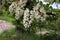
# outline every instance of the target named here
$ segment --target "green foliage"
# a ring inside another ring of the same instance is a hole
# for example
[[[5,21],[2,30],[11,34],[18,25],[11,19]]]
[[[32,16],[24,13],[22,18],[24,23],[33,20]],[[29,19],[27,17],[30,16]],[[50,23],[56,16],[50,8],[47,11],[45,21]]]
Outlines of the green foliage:
[[[50,2],[51,3],[55,2],[59,3],[60,1],[60,0],[43,0],[46,2]]]
[[[51,34],[47,34],[43,35],[41,39],[44,40],[59,40],[60,39],[60,35],[53,33],[49,33]]]
[[[4,8],[1,13],[0,19],[3,20],[5,20],[9,22],[14,23],[15,19],[13,16],[11,16],[8,10],[5,9],[7,8]]]

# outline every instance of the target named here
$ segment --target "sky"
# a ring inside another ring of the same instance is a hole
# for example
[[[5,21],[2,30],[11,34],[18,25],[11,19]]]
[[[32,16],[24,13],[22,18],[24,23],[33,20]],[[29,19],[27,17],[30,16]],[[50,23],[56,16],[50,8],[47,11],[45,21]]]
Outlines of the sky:
[[[55,2],[49,5],[52,6],[53,9],[60,9],[60,3],[57,3]],[[49,2],[44,2],[44,0],[36,0],[37,2],[42,1],[42,3],[46,5],[47,4],[49,4]]]

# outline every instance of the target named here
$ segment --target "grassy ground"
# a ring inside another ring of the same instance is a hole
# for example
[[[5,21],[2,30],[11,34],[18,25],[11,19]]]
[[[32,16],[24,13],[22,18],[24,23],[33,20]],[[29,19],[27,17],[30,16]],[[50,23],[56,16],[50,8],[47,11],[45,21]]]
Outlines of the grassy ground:
[[[6,31],[1,34],[0,35],[0,40],[56,40],[60,40],[60,36],[53,33],[46,35],[48,34],[42,35],[44,36],[39,36],[32,33],[30,33],[18,31],[15,29],[11,29],[13,30]],[[42,38],[43,39],[41,39],[41,38]]]
[[[16,29],[13,29],[13,30],[2,32],[4,33],[0,34],[0,40],[39,40],[39,39],[36,35],[25,32],[16,31]]]

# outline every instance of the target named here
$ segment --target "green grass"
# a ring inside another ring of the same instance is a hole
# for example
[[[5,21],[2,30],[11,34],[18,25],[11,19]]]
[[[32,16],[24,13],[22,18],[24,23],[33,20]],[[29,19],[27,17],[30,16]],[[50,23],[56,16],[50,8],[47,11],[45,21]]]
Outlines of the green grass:
[[[25,31],[25,33],[18,31],[15,29],[7,31],[6,31],[1,34],[0,35],[0,40],[10,40],[14,39],[21,40],[39,40],[39,37],[33,34],[27,33]]]
[[[12,17],[8,16],[0,16],[0,20],[4,20],[13,24],[15,21],[16,20]]]
[[[0,34],[0,40],[11,40],[12,37],[15,33],[15,29],[11,29],[13,30],[8,30],[3,32],[3,33]]]

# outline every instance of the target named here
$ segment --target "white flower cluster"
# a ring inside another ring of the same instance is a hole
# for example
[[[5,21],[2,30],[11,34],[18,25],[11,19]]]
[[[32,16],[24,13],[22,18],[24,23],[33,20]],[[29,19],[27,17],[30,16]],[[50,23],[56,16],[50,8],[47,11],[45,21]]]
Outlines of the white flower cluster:
[[[21,16],[23,15],[24,10],[22,9],[18,6],[15,11],[15,19],[17,19],[17,21],[20,17]]]
[[[27,7],[24,13],[23,22],[23,26],[24,24],[25,28],[29,28],[29,25],[30,27],[33,20],[33,11],[29,11],[29,9]]]
[[[24,11],[25,10],[23,10],[25,5],[26,5],[27,0],[19,0],[18,2],[14,2],[10,5],[9,9],[10,13],[15,13],[15,17],[17,20],[21,17],[19,16],[23,16],[22,15]]]
[[[45,20],[47,15],[46,14],[46,10],[45,12],[44,7],[41,7],[40,10],[41,14],[42,12],[41,16],[41,20],[44,21]]]
[[[39,2],[33,9],[35,17],[35,19],[43,21],[44,19],[45,21],[46,15],[46,11],[45,11],[43,6],[42,8],[39,4]]]
[[[13,2],[9,7],[9,12],[12,13],[14,12],[16,7],[17,7],[17,3],[15,2]]]

